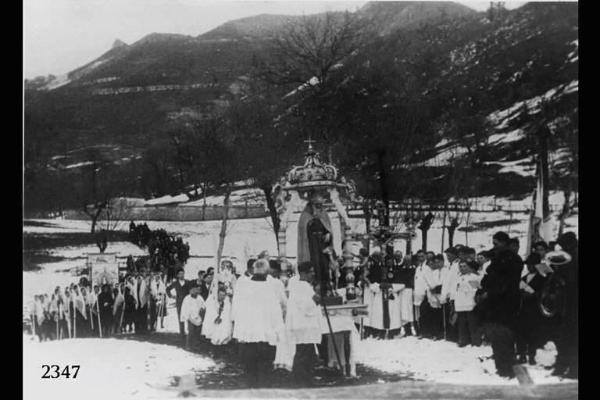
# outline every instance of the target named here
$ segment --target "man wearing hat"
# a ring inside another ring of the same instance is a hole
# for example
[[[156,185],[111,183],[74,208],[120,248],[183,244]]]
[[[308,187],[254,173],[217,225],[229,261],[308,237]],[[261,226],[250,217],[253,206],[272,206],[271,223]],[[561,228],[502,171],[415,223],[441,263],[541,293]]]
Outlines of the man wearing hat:
[[[560,317],[560,324],[556,341],[557,355],[555,366],[553,374],[573,379],[578,379],[578,302],[579,298],[578,287],[578,241],[574,232],[566,232],[557,239],[557,243],[561,248],[565,252],[570,256],[570,261],[555,268],[555,274],[563,280],[565,284],[565,300],[564,312]]]
[[[491,257],[492,261],[488,268],[486,273],[481,282],[483,293],[483,314],[486,335],[491,342],[494,360],[498,375],[509,378],[515,377],[512,367],[515,363],[514,336],[515,324],[519,308],[520,298],[520,281],[522,269],[522,260],[509,247],[510,237],[504,232],[500,231],[493,235],[493,248]]]

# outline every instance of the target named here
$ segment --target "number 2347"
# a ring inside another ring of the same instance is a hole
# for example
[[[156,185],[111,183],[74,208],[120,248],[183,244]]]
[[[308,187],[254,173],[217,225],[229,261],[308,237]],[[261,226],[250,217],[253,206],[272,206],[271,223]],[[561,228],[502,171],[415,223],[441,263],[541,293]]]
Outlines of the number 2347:
[[[63,377],[66,378],[71,378],[75,379],[79,371],[80,365],[76,365],[66,366],[61,371],[61,367],[57,365],[42,365],[42,369],[45,371],[41,377],[43,379],[54,379]]]

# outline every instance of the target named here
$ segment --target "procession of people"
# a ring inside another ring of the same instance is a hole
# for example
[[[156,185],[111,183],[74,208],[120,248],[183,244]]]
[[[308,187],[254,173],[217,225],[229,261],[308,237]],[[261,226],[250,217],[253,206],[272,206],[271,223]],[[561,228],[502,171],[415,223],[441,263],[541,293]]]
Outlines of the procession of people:
[[[556,243],[536,242],[524,262],[518,254],[519,241],[503,232],[496,232],[492,238],[493,248],[477,253],[475,249],[460,245],[447,248],[443,254],[423,251],[405,255],[390,246],[369,252],[364,248],[351,256],[354,261],[351,268],[344,261],[347,251],[338,259],[328,257],[333,284],[328,293],[367,305],[368,315],[353,317],[354,327],[361,339],[370,336],[383,339],[415,335],[422,338],[455,342],[460,347],[490,343],[498,375],[514,377],[513,366],[520,363],[535,364],[535,352],[548,341],[554,341],[558,351],[554,374],[565,377],[577,377],[577,310],[578,291],[577,237],[571,232],[561,235]],[[351,340],[344,334],[329,335],[321,307],[326,293],[320,288],[314,263],[304,260],[293,266],[286,258],[270,257],[266,251],[248,260],[246,271],[240,274],[229,259],[223,260],[217,269],[211,268],[199,272],[196,280],[186,280],[183,268],[170,280],[165,272],[149,272],[147,268],[129,272],[115,284],[94,284],[85,278],[65,288],[56,287],[54,293],[36,295],[32,309],[33,332],[42,340],[90,337],[107,337],[126,333],[145,334],[163,328],[168,298],[173,302],[182,340],[188,350],[192,350],[200,343],[219,346],[237,342],[241,362],[251,385],[260,385],[274,368],[287,369],[298,383],[309,384],[314,366],[320,361],[338,367],[348,365]],[[562,300],[560,307],[551,302],[557,298]]]

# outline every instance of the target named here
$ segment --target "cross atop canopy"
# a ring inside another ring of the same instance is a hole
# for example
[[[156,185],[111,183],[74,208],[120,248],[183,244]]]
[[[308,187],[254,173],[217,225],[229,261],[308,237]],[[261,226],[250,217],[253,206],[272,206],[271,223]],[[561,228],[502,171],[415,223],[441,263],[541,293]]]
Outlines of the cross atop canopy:
[[[314,143],[316,143],[315,139],[314,141],[309,135],[309,138],[307,140],[303,140],[305,141],[303,142],[308,144],[308,151],[310,152],[314,151],[313,144]]]

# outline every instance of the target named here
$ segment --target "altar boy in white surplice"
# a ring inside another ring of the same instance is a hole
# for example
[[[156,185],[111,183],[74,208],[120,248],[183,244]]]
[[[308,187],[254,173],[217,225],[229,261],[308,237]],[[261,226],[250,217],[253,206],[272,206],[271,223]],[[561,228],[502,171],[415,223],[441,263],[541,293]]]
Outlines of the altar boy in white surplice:
[[[320,308],[315,301],[316,292],[311,284],[314,280],[314,270],[310,262],[303,262],[298,265],[299,276],[289,280],[288,286],[289,290],[289,297],[287,306],[286,325],[286,331],[289,342],[295,344],[295,352],[292,372],[297,383],[308,384],[312,376],[312,369],[317,359],[314,345],[321,343],[322,339],[322,317]]]

